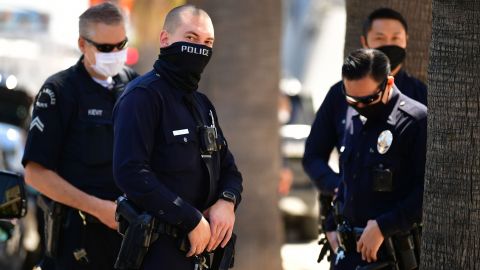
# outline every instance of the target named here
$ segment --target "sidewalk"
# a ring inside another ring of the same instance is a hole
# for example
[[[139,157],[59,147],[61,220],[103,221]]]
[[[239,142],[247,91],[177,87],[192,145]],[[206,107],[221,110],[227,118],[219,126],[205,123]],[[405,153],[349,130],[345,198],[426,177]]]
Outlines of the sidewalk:
[[[317,243],[317,240],[307,243],[296,243],[294,244],[290,243],[282,245],[281,254],[283,262],[283,270],[329,270],[329,263],[324,259],[321,263],[317,263],[317,259],[320,251],[320,247]]]

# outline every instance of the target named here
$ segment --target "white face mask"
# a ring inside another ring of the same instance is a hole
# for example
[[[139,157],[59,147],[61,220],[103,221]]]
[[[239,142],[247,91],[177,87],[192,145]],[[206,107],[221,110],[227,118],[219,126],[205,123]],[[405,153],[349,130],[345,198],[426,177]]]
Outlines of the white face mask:
[[[127,58],[127,48],[117,52],[111,52],[107,53],[97,52],[95,54],[95,64],[91,66],[95,72],[106,77],[112,77],[118,74],[122,69]]]

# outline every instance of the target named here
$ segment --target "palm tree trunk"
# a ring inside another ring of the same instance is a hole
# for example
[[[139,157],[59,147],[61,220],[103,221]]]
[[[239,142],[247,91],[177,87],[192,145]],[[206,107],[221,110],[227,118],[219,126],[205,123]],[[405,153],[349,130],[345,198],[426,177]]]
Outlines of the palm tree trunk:
[[[206,93],[213,101],[217,109],[220,121],[240,170],[244,178],[244,186],[243,201],[237,213],[236,230],[239,236],[235,263],[235,269],[281,269],[280,249],[282,241],[282,231],[280,215],[278,210],[276,188],[280,163],[277,111],[278,88],[280,68],[281,0],[265,0],[261,1],[249,0],[236,1],[230,0],[195,0],[190,2],[206,10],[212,18],[215,29],[215,42],[212,59],[202,77],[201,91]]]
[[[347,22],[345,44],[344,53],[346,55],[353,50],[361,47],[360,38],[362,31],[363,22],[372,11],[378,8],[384,7],[388,7],[398,11],[404,16],[407,21],[409,29],[409,35],[407,51],[407,57],[405,65],[406,69],[409,73],[423,81],[426,81],[429,52],[429,46],[431,38],[431,0],[371,0],[367,1],[361,0],[346,0]]]
[[[424,230],[422,246],[422,269],[480,269],[480,155],[480,88],[478,82],[480,71],[480,2],[473,0],[466,1],[454,0],[433,0],[433,19],[431,51],[429,70],[429,110],[427,163],[424,202]]]
[[[131,19],[131,25],[134,30],[133,47],[136,47],[140,53],[138,62],[134,67],[137,72],[141,74],[151,70],[154,62],[158,56],[160,47],[159,42],[159,36],[163,26],[164,19],[168,11],[177,5],[184,4],[185,0],[136,0],[130,15]]]

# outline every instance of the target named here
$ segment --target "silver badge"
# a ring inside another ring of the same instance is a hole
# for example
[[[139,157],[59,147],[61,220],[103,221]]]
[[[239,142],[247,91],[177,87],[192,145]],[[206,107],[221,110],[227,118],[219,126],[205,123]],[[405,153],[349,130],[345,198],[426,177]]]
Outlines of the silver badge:
[[[377,143],[377,149],[380,154],[385,154],[389,149],[392,143],[393,139],[393,135],[390,130],[386,130],[382,131],[378,138]]]

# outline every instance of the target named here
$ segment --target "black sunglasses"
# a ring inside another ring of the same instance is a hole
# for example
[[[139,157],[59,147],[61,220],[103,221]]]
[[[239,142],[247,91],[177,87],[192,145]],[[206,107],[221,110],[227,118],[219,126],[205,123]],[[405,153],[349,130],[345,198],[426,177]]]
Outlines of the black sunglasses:
[[[377,87],[379,87],[379,91],[371,95],[360,97],[351,96],[346,93],[345,85],[343,83],[342,86],[342,91],[345,96],[347,101],[354,104],[361,103],[367,105],[377,100],[380,95],[382,95],[385,90],[388,77]]]
[[[107,53],[113,51],[115,47],[116,48],[119,50],[121,50],[126,46],[128,42],[128,38],[127,37],[122,41],[116,44],[100,44],[93,41],[87,38],[83,37],[81,37],[89,43],[96,47],[96,48],[98,51]]]

